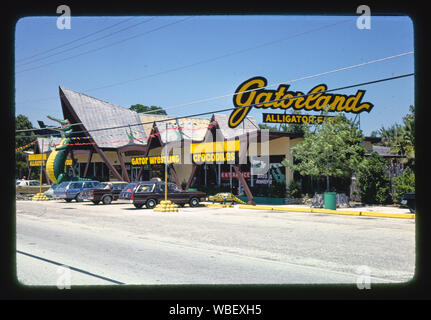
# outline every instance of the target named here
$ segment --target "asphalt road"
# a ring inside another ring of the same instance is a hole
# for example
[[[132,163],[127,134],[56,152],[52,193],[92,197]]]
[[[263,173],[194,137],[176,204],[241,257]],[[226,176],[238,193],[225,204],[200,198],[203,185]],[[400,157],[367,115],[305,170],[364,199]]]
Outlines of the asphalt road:
[[[17,280],[24,285],[69,285],[174,284],[264,284],[357,283],[358,277],[369,276],[371,283],[396,282],[409,281],[414,276],[415,262],[415,220],[286,212],[262,211],[232,208],[181,208],[179,213],[157,213],[147,209],[136,209],[129,203],[114,203],[110,205],[94,205],[90,202],[68,203],[61,201],[16,201],[17,245]]]

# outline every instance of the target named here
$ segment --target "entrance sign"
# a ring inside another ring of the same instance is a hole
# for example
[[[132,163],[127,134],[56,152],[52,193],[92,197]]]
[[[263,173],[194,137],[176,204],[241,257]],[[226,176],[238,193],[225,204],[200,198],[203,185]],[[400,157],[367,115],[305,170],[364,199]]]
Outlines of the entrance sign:
[[[267,80],[263,77],[258,76],[250,79],[242,83],[236,90],[233,99],[233,103],[236,109],[231,114],[229,118],[228,124],[230,128],[235,128],[242,122],[250,111],[252,107],[268,109],[280,109],[284,110],[290,108],[297,110],[312,111],[320,111],[327,105],[329,105],[330,111],[356,113],[355,114],[365,111],[370,112],[374,105],[368,102],[361,102],[366,90],[357,90],[356,94],[348,96],[347,95],[326,93],[327,88],[327,84],[320,84],[311,89],[307,94],[299,91],[287,91],[290,85],[280,84],[277,90],[268,90],[263,88],[267,86]]]
[[[238,178],[238,177],[237,173],[233,171],[234,172],[228,172],[222,171],[221,174],[221,178],[223,179]],[[245,171],[241,172],[241,174],[244,178],[248,179],[252,178],[251,177],[250,171]]]
[[[284,123],[303,124],[307,123],[312,124],[319,124],[325,121],[334,119],[334,116],[326,116],[306,115],[284,114],[267,113],[263,113],[262,122],[267,123]]]

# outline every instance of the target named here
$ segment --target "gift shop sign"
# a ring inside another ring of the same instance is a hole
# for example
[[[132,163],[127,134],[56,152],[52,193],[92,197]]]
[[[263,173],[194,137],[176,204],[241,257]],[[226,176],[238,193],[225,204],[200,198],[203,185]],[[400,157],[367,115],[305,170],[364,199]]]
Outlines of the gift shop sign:
[[[320,111],[328,104],[331,111],[353,113],[357,114],[365,111],[370,112],[374,105],[369,102],[362,102],[366,90],[357,90],[355,95],[331,94],[326,92],[328,89],[326,84],[320,84],[309,90],[307,94],[299,91],[288,91],[290,85],[280,84],[277,90],[270,90],[264,89],[267,85],[267,80],[263,77],[258,76],[250,79],[244,82],[236,89],[233,101],[235,108],[231,114],[228,121],[229,127],[234,128],[238,126],[245,118],[252,108],[275,109],[285,110],[291,107],[293,110],[316,111]]]

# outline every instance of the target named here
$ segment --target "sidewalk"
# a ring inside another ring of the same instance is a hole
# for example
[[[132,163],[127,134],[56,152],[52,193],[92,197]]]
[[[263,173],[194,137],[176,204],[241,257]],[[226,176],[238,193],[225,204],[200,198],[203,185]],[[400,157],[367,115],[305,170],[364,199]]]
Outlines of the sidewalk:
[[[411,213],[408,208],[400,208],[396,206],[354,206],[347,208],[337,208],[337,210],[333,210],[318,208],[312,208],[307,205],[258,205],[254,206],[250,205],[239,205],[238,208],[243,209],[247,209],[266,210],[299,212],[335,214],[346,215],[366,216],[381,217],[395,218],[414,219],[416,215]]]
[[[346,208],[337,208],[337,211],[367,211],[371,212],[392,213],[399,213],[410,214],[410,212],[408,208],[401,208],[397,206],[388,206],[366,205],[358,206],[360,205],[356,205]],[[280,207],[293,208],[306,208],[311,209],[311,207],[307,205],[280,205]],[[274,207],[276,206],[274,205],[270,205]],[[316,209],[318,208],[313,208]]]

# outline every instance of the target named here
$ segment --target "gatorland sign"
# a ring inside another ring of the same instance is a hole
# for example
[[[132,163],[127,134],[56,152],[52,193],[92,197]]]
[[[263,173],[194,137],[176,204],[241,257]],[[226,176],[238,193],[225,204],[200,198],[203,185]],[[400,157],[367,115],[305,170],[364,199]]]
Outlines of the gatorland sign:
[[[328,88],[326,84],[321,84],[317,85],[306,94],[299,91],[288,91],[290,85],[283,84],[279,85],[277,90],[266,90],[267,80],[263,77],[258,76],[250,79],[244,82],[236,89],[233,101],[235,108],[231,114],[228,121],[229,127],[234,128],[238,126],[245,118],[250,111],[252,107],[257,108],[278,110],[277,109],[285,110],[290,108],[293,110],[316,111],[321,111],[325,106],[329,106],[329,111],[354,113],[357,114],[365,111],[370,112],[374,105],[369,102],[361,102],[366,90],[357,90],[355,95],[332,94],[327,92]],[[315,116],[301,116],[299,119],[297,115],[270,114],[266,113],[263,116],[263,122],[305,123],[321,123],[320,119]]]

